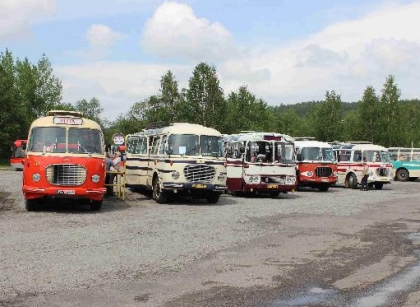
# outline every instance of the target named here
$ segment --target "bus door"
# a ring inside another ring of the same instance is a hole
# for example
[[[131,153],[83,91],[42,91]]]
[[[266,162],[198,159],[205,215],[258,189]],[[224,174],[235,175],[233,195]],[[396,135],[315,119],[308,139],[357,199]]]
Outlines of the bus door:
[[[127,186],[130,186],[142,188],[146,188],[148,171],[149,166],[149,162],[148,137],[141,135],[127,135],[126,140],[126,182]]]

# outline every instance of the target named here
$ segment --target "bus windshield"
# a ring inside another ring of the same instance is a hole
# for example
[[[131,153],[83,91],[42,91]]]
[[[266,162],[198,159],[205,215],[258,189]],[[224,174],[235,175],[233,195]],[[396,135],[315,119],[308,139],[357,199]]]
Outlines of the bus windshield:
[[[96,153],[103,154],[103,149],[101,145],[101,132],[97,130],[85,128],[68,128],[68,136],[67,136],[65,127],[34,127],[31,132],[27,148],[31,152],[44,152],[67,153]]]
[[[218,136],[208,136],[204,135],[200,136],[191,134],[171,134],[168,139],[168,150],[169,154],[180,155],[198,156],[196,155],[220,157],[223,156],[223,141],[222,137]]]
[[[248,162],[263,162],[270,163],[274,162],[281,163],[294,163],[294,147],[292,143],[288,143],[275,141],[256,141],[254,142],[248,142],[246,155],[245,160]]]
[[[363,153],[363,157],[367,159],[365,160],[368,162],[390,162],[391,160],[388,151],[376,150],[365,150]]]
[[[329,148],[311,147],[304,147],[301,152],[301,156],[300,160],[302,161],[306,160],[315,161],[334,161],[333,149]]]

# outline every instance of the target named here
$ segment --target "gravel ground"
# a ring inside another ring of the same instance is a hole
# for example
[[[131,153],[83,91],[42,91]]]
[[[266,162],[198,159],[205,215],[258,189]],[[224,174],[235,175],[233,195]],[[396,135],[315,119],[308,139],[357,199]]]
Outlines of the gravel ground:
[[[190,288],[191,284],[201,283],[200,287],[211,288],[212,283],[227,285],[230,278],[235,278],[234,287],[267,286],[279,272],[270,270],[262,278],[251,280],[232,275],[236,268],[227,266],[226,259],[233,261],[230,255],[239,253],[238,249],[247,247],[254,248],[250,257],[269,259],[270,250],[266,250],[264,255],[258,255],[258,242],[272,243],[273,251],[279,252],[275,247],[295,248],[283,256],[299,260],[302,255],[316,257],[318,252],[325,251],[341,242],[349,248],[361,243],[352,237],[344,241],[345,236],[319,229],[331,222],[331,227],[339,228],[341,223],[347,227],[343,232],[354,233],[367,225],[354,222],[354,216],[363,221],[365,212],[380,212],[386,203],[392,208],[403,200],[409,203],[420,198],[419,182],[395,183],[384,186],[384,190],[364,192],[336,187],[325,193],[309,190],[281,195],[275,199],[264,197],[247,198],[223,195],[217,205],[209,205],[204,201],[181,199],[166,205],[158,205],[142,195],[129,192],[125,202],[114,199],[105,200],[101,212],[92,212],[82,206],[76,207],[70,204],[49,204],[39,212],[25,212],[21,189],[21,172],[0,169],[0,306],[30,306],[37,302],[41,306],[72,306],[72,302],[54,305],[51,299],[82,297],[79,305],[115,306],[115,302],[99,298],[118,289],[133,297],[120,306],[177,306],[190,305],[173,302],[187,291],[196,289]],[[202,275],[206,270],[202,265],[220,267],[220,261],[226,263],[222,270],[231,271],[223,275],[224,280],[203,282]],[[302,247],[293,246],[292,237],[305,231],[306,240]],[[296,266],[296,262],[292,265],[283,265],[284,272]],[[140,281],[143,291],[139,294],[136,286]],[[253,271],[240,270],[242,274],[254,274]],[[318,235],[318,239],[314,242],[308,239]],[[156,287],[166,290],[157,294]],[[283,242],[274,243],[281,237]],[[197,276],[190,279],[184,275]],[[372,213],[372,222],[376,221]],[[299,220],[299,226],[293,223]],[[197,272],[191,272],[196,266]],[[304,228],[312,223],[311,228]]]

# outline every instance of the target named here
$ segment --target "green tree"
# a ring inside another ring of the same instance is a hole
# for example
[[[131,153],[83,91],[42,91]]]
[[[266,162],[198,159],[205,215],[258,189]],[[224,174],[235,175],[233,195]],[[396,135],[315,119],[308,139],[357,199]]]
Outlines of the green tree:
[[[380,144],[386,147],[397,146],[401,143],[401,137],[402,133],[401,120],[402,119],[400,106],[398,102],[401,95],[401,93],[395,82],[395,78],[391,75],[387,77],[382,90],[382,94],[380,99],[381,109],[380,111],[381,117],[379,130],[382,132],[379,140]]]
[[[361,136],[361,140],[371,141],[371,142],[375,143],[379,141],[381,132],[380,126],[381,106],[379,98],[376,94],[374,89],[372,86],[368,86],[364,91],[362,99],[359,104],[358,110],[358,114],[360,121],[356,127],[352,128],[361,132],[357,133]]]
[[[187,101],[189,108],[188,113],[192,122],[204,125],[205,126],[212,127],[220,131],[223,130],[225,122],[225,114],[226,104],[217,74],[216,68],[205,63],[200,63],[194,68],[193,75],[189,80],[189,88],[187,91]]]
[[[317,139],[323,141],[329,141],[340,140],[342,136],[342,125],[341,102],[341,97],[334,92],[336,91],[327,91],[325,101],[320,104],[315,112],[314,123],[315,124],[314,128]]]
[[[266,131],[271,128],[272,125],[269,119],[269,114],[266,103],[263,100],[255,98],[257,97],[251,93],[246,86],[241,86],[237,92],[232,92],[230,93],[226,102],[226,120],[223,132],[226,133],[237,133],[244,130]]]
[[[103,126],[102,120],[101,119],[101,115],[103,111],[104,110],[99,101],[97,98],[93,97],[88,101],[85,99],[80,100],[75,103],[75,110],[79,111],[80,112],[87,118],[93,120],[102,126]]]
[[[20,111],[18,107],[19,103],[19,97],[17,89],[15,85],[15,79],[12,68],[11,70],[7,63],[11,54],[2,55],[2,53],[0,63],[0,104],[2,108],[0,115],[0,157],[10,157],[10,147],[14,140],[21,138],[26,138],[27,131],[23,132],[20,121]]]

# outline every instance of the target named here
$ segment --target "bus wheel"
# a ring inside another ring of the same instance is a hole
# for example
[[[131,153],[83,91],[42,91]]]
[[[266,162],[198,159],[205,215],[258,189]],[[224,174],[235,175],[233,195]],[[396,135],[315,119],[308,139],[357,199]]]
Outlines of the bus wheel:
[[[397,173],[396,174],[397,180],[401,181],[403,182],[408,180],[409,179],[409,175],[407,170],[402,168],[403,169],[398,169]]]
[[[39,200],[37,199],[26,199],[25,202],[25,209],[28,211],[37,211],[39,208]]]
[[[220,193],[216,193],[213,192],[209,193],[208,193],[206,197],[207,202],[210,203],[214,204],[218,202],[220,197]]]
[[[279,196],[280,192],[278,191],[274,192],[270,192],[270,197],[273,198],[277,198]]]
[[[90,209],[93,211],[97,211],[101,209],[102,205],[102,201],[92,201],[91,206],[90,204]]]
[[[329,189],[329,185],[327,184],[322,184],[318,186],[319,191],[323,192],[327,192]]]
[[[381,182],[375,182],[374,186],[375,184],[375,189],[380,190],[383,188],[383,183]]]
[[[357,187],[357,177],[354,173],[350,173],[352,174],[349,174],[348,179],[348,184],[349,188],[356,189]]]
[[[153,182],[153,198],[157,203],[162,204],[167,202],[167,196],[165,192],[161,190],[160,183],[158,178],[157,176]]]

